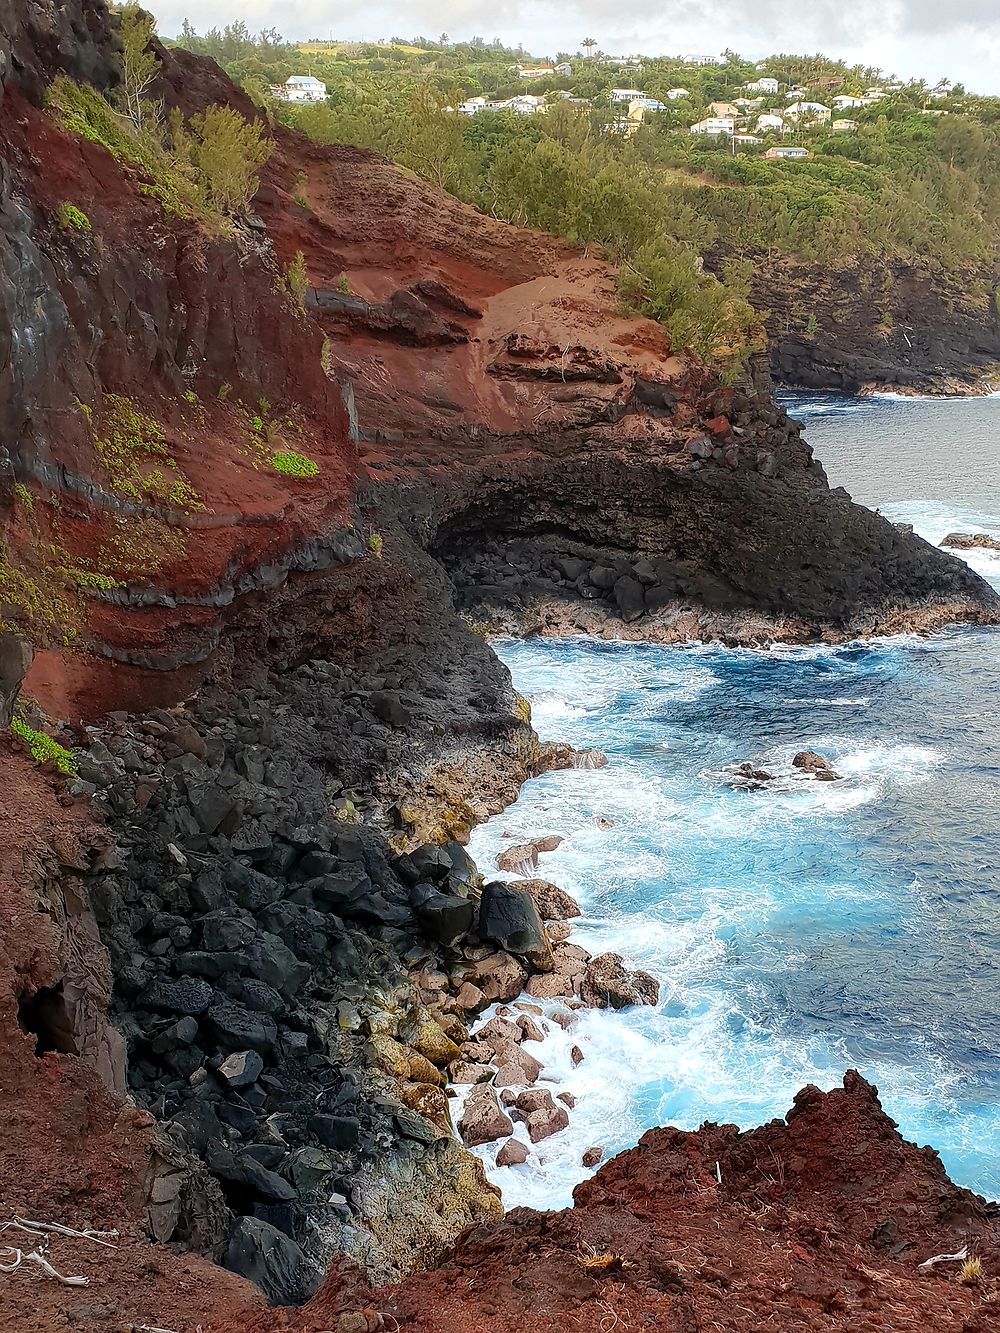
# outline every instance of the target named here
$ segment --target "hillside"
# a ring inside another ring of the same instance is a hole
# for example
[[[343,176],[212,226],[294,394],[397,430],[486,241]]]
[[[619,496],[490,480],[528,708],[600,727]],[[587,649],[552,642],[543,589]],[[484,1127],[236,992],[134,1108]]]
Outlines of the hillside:
[[[528,775],[598,759],[540,741],[484,630],[499,624],[681,642],[833,639],[1000,618],[1000,601],[966,564],[833,491],[806,441],[759,381],[728,384],[659,322],[621,311],[618,274],[602,255],[494,219],[365,149],[320,143],[266,117],[212,60],[151,42],[141,13],[110,16],[102,1],[0,3],[0,904],[0,1166],[8,1237],[18,1217],[20,1259],[0,1281],[2,1323],[21,1331],[305,1327],[360,1333],[396,1326],[468,1328],[467,1310],[410,1313],[406,1291],[370,1296],[468,1245],[474,1275],[439,1280],[473,1284],[524,1227],[544,1235],[546,1216],[504,1222],[497,1193],[455,1132],[452,1103],[477,1015],[532,983],[574,1002],[634,1001],[643,974],[569,946],[527,893],[487,885],[463,848],[473,824],[507,807]],[[859,1132],[894,1201],[926,1205],[893,1225],[913,1244],[876,1260],[944,1329],[987,1316],[997,1270],[992,1221],[980,1199],[952,1187],[925,1152],[903,1146],[865,1088],[852,1085]],[[590,1184],[602,1217],[626,1216],[633,1203],[610,1186],[651,1155],[658,1173],[717,1138],[664,1134]],[[794,1234],[822,1262],[823,1227],[837,1225],[860,1168],[845,1143],[828,1166],[829,1188]],[[913,1259],[965,1236],[983,1250],[983,1286],[915,1274]],[[571,1257],[554,1260],[553,1324],[583,1295],[589,1316],[622,1294],[583,1284]],[[85,1289],[41,1276],[23,1220],[43,1219],[56,1271],[89,1277]],[[741,1140],[725,1131],[724,1170],[755,1189]],[[747,1233],[744,1193],[719,1212],[717,1232]],[[313,1312],[266,1314],[266,1304],[299,1305],[323,1287]],[[47,1225],[116,1234],[113,1249]],[[894,1305],[876,1285],[853,1308]],[[515,1286],[520,1256],[500,1268],[499,1287]],[[571,1220],[563,1240],[597,1244]],[[779,1308],[777,1270],[764,1299]],[[836,1249],[835,1278],[854,1261]]]
[[[523,79],[517,69],[537,66],[537,59],[493,44],[287,45],[272,33],[266,46],[237,25],[202,39],[191,30],[182,42],[218,57],[262,101],[291,74],[309,73],[324,80],[329,100],[307,107],[271,102],[278,115],[325,142],[349,142],[377,150],[501,218],[543,227],[576,242],[600,241],[623,267],[625,297],[637,308],[665,319],[673,333],[711,327],[700,349],[724,365],[757,347],[755,326],[739,303],[748,295],[768,331],[772,372],[780,384],[857,390],[885,385],[917,391],[977,391],[993,382],[1000,359],[997,245],[1000,238],[1000,180],[996,168],[1000,101],[945,83],[933,89],[820,57],[775,56],[753,65],[730,53],[716,64],[642,57],[621,63],[598,52],[561,56],[559,73]],[[688,269],[696,254],[723,280],[731,300],[718,332],[718,293],[698,288]],[[730,130],[695,134],[719,110]],[[769,152],[802,150],[804,160],[772,159]],[[676,309],[693,311],[691,322],[675,317]],[[635,89],[632,103],[615,88]]]

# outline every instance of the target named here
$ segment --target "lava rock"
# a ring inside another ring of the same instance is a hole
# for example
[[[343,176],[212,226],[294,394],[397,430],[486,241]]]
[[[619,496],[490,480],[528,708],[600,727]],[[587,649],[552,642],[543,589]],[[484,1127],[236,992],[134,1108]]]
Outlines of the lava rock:
[[[585,1003],[594,1007],[620,1009],[637,1004],[655,1005],[659,996],[659,985],[653,977],[643,971],[626,969],[622,957],[614,953],[607,953],[593,957],[586,968],[581,987],[581,997]]]
[[[471,1090],[466,1100],[458,1127],[463,1140],[470,1147],[490,1142],[513,1133],[513,1122],[501,1109],[495,1093],[488,1084],[476,1084]]]
[[[522,1164],[528,1160],[528,1149],[523,1143],[516,1139],[510,1138],[502,1146],[496,1156],[496,1166],[508,1166]]]
[[[138,998],[141,1005],[154,1010],[189,1016],[197,1016],[206,1012],[213,999],[213,988],[201,978],[188,976],[177,979],[157,978],[144,987]]]
[[[478,928],[483,939],[495,943],[508,952],[524,957],[538,970],[550,970],[552,965],[550,944],[531,894],[494,880],[483,887],[480,905]]]
[[[319,1113],[310,1117],[307,1128],[324,1146],[343,1151],[349,1150],[357,1146],[360,1138],[360,1120],[356,1117]]]
[[[271,1018],[254,1012],[234,1003],[218,1002],[208,1008],[206,1016],[210,1029],[224,1048],[233,1051],[238,1051],[245,1047],[264,1053],[272,1052],[277,1036],[277,1026]]]
[[[614,596],[623,620],[627,623],[637,620],[645,613],[646,607],[643,585],[636,579],[630,576],[623,576],[617,580],[614,586]]]
[[[241,1217],[234,1227],[224,1261],[226,1268],[252,1281],[262,1289],[272,1305],[296,1305],[305,1301],[315,1289],[321,1276],[298,1245],[280,1230],[257,1218]]]
[[[252,1050],[236,1051],[227,1057],[217,1071],[231,1088],[242,1088],[253,1084],[263,1071],[263,1061],[261,1055]]]
[[[468,899],[455,894],[442,893],[428,884],[418,884],[411,891],[410,900],[424,930],[429,937],[452,949],[472,929],[475,913],[474,904]]]

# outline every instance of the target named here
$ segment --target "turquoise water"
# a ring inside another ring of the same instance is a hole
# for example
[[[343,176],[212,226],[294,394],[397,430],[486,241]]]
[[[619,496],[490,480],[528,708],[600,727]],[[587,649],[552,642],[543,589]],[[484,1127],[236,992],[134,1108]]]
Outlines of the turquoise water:
[[[527,784],[517,805],[476,831],[471,850],[485,870],[508,840],[559,832],[566,842],[542,860],[539,873],[574,893],[586,913],[573,938],[592,951],[614,949],[661,980],[660,1004],[619,1014],[585,1012],[572,1035],[554,1029],[538,1051],[546,1073],[577,1096],[569,1130],[538,1145],[526,1166],[494,1172],[509,1205],[562,1206],[584,1174],[579,1155],[591,1143],[618,1152],[657,1123],[693,1128],[706,1119],[750,1125],[784,1113],[804,1082],[830,1087],[854,1066],[879,1085],[884,1104],[909,1138],[936,1146],[954,1179],[992,1197],[1000,1196],[1000,641],[996,631],[955,628],[926,639],[904,637],[839,647],[752,651],[607,643],[589,640],[509,642],[498,645],[544,736],[606,751],[608,768],[553,773]],[[792,402],[833,482],[938,541],[949,529],[1000,531],[1000,400],[940,404],[809,397]],[[826,754],[845,780],[822,785],[796,775],[789,760],[804,747]],[[779,775],[773,786],[747,790],[726,769],[747,758]],[[976,551],[972,561],[1000,587],[1000,556]],[[568,1058],[573,1041],[585,1052],[578,1068]]]

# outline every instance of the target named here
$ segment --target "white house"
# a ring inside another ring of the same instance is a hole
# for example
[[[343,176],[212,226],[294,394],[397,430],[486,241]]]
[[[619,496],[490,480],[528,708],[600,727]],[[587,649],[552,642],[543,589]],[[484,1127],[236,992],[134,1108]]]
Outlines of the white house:
[[[852,131],[857,128],[857,121],[850,119],[843,119],[837,119],[832,122],[832,129],[837,132],[847,132]]]
[[[805,147],[791,146],[776,146],[767,150],[764,156],[770,159],[804,159],[810,156],[809,152]]]
[[[602,66],[616,67],[620,69],[641,71],[643,62],[641,56],[620,56],[606,55],[598,58],[598,64]]]
[[[274,90],[274,94],[282,100],[298,103],[307,103],[324,101],[327,96],[327,89],[326,84],[312,76],[290,76],[282,87]]]
[[[784,113],[787,119],[825,122],[831,119],[831,109],[819,103],[802,101],[794,103],[787,107]]]
[[[786,101],[793,101],[801,99],[805,96],[805,91],[800,88],[790,88],[784,94]]]
[[[779,90],[779,81],[770,77],[765,77],[756,80],[745,85],[746,91],[757,92],[770,95],[777,94]]]
[[[657,112],[666,110],[666,105],[653,97],[644,96],[634,100],[630,104],[630,113],[635,107],[640,107],[645,111],[652,111]]]
[[[572,74],[572,68],[569,62],[562,62],[553,66],[525,67],[518,67],[519,76],[524,79],[538,79],[556,74],[568,76]]]
[[[833,98],[832,105],[835,110],[843,110],[863,107],[869,104],[869,98],[844,95],[839,95]]]
[[[467,115],[475,115],[486,107],[486,98],[481,96],[476,96],[468,99],[459,105],[457,109],[460,112]]]
[[[643,98],[644,94],[641,90],[622,88],[615,88],[610,91],[609,96],[610,103],[628,103]]]
[[[518,114],[525,115],[533,114],[541,107],[545,105],[545,97],[530,95],[517,95],[501,105],[505,109],[509,109]]]
[[[672,88],[666,92],[665,96],[669,101],[673,101],[688,97],[691,95],[689,90],[682,88]]]
[[[730,117],[718,117],[714,116],[706,118],[690,127],[690,133],[716,136],[721,135],[731,136],[735,129],[735,120]]]
[[[763,113],[757,120],[756,127],[759,131],[768,132],[777,132],[782,133],[787,132],[788,128],[782,116],[772,113]]]
[[[732,136],[732,140],[734,144],[746,146],[752,146],[761,144],[762,140],[760,137],[746,133],[739,133]]]

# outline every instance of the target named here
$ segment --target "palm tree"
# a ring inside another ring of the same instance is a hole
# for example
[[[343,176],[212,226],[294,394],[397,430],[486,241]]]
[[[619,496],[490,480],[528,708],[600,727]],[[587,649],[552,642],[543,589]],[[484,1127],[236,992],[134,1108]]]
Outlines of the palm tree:
[[[593,48],[597,46],[597,43],[595,39],[588,37],[582,41],[581,46],[587,50],[588,54],[592,51]]]

